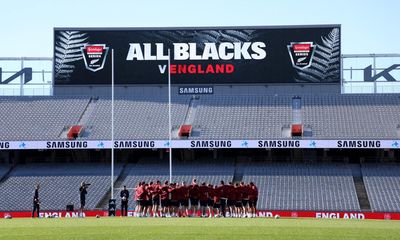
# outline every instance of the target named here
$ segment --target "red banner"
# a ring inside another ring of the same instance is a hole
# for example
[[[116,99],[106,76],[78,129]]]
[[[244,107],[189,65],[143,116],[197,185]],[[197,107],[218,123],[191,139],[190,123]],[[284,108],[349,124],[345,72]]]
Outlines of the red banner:
[[[390,212],[391,213],[379,212],[347,212],[333,211],[329,212],[323,211],[258,211],[258,217],[275,217],[278,215],[279,217],[302,218],[316,218],[339,219],[371,219],[392,220],[400,220],[400,213],[396,213]]]
[[[393,220],[400,220],[400,213],[388,212],[389,213],[381,212],[346,212],[334,211],[330,212],[322,211],[273,211],[261,210],[263,211],[258,211],[257,216],[259,217],[272,218],[276,217],[293,218],[314,218],[337,219],[361,219],[359,220],[368,219]],[[80,216],[78,211],[74,211],[70,212],[66,211],[43,211],[40,213],[40,217],[45,218],[76,218]],[[0,212],[0,217],[5,218],[6,216],[10,216],[13,218],[26,218],[31,217],[31,212],[24,211],[26,212]],[[93,211],[85,211],[83,217],[92,217],[99,216],[101,217],[108,216],[108,211],[99,210]],[[134,217],[134,211],[128,211],[128,217]],[[117,216],[120,216],[120,211],[117,211]]]
[[[80,216],[79,212],[77,211],[41,211],[39,215],[39,217],[46,218],[76,218]],[[10,216],[14,218],[26,218],[31,217],[32,212],[23,211],[21,212],[0,212],[0,217],[3,218],[7,216]],[[84,211],[83,216],[86,217],[94,217],[98,215],[101,216],[108,216],[108,211],[103,211],[100,210],[96,211]],[[35,212],[35,216],[36,218],[36,214]]]

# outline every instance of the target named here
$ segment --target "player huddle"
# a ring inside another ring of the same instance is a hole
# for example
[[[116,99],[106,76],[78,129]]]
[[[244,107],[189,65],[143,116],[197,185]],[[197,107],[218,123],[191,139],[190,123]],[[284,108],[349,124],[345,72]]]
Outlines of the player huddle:
[[[135,195],[136,206],[135,211],[135,216],[140,217],[194,217],[199,215],[202,217],[256,217],[256,208],[258,196],[258,190],[254,183],[245,184],[244,182],[234,184],[232,183],[226,184],[222,180],[219,185],[215,185],[204,183],[198,184],[195,178],[192,182],[189,186],[184,181],[180,184],[172,183],[166,181],[162,184],[160,181],[147,183],[141,182],[136,186]]]

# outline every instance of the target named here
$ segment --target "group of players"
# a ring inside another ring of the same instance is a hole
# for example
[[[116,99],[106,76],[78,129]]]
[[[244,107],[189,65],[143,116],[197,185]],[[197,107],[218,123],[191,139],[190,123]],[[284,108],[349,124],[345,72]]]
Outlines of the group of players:
[[[170,183],[166,181],[162,184],[160,181],[147,183],[141,182],[136,186],[134,199],[136,200],[135,217],[195,217],[199,215],[202,217],[256,217],[256,208],[258,196],[258,190],[254,183],[245,184],[244,182],[234,184],[232,183],[226,184],[221,180],[219,185],[215,185],[204,183],[198,184],[194,178],[189,186],[184,181],[180,184]],[[127,215],[127,193],[126,186],[121,192],[122,217]]]

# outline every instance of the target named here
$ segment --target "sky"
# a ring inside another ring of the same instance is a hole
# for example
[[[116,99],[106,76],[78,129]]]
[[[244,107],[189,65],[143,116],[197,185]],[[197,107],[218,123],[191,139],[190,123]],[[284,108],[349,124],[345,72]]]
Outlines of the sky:
[[[400,1],[396,0],[336,0],[332,1],[314,0],[228,0],[203,0],[199,1],[181,0],[119,0],[110,1],[100,0],[3,0],[1,4],[0,23],[0,57],[51,57],[53,53],[53,27],[177,27],[220,26],[259,26],[341,24],[342,30],[342,53],[348,54],[367,53],[400,53]]]

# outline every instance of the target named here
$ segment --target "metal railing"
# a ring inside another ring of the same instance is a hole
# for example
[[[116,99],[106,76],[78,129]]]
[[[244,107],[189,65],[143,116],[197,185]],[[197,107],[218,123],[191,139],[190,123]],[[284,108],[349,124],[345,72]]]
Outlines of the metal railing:
[[[0,81],[1,79],[0,88],[0,95],[4,96],[43,95],[52,95],[53,88],[52,73],[52,68],[53,62],[52,58],[48,57],[0,57],[0,64],[1,72]],[[21,70],[28,70],[24,72]]]
[[[341,59],[342,66],[341,73],[341,87],[342,93],[400,93],[400,68],[395,68],[388,72],[388,68],[396,64],[400,64],[400,54],[342,54]],[[383,72],[389,74],[397,81],[389,81],[385,76],[381,76]],[[367,79],[371,76],[374,79]]]
[[[352,93],[400,93],[400,65],[397,68],[391,69],[389,73],[387,69],[395,64],[400,64],[400,59],[400,54],[341,54],[341,92],[345,94]],[[0,96],[7,96],[12,95],[16,96],[31,95],[53,95],[53,59],[49,57],[0,57]],[[395,81],[388,81],[387,74],[391,75]],[[369,75],[374,80],[364,78]],[[24,74],[20,71],[24,69],[27,70]],[[27,76],[26,72],[31,73],[31,77]],[[18,73],[21,73],[16,77],[14,75]]]

